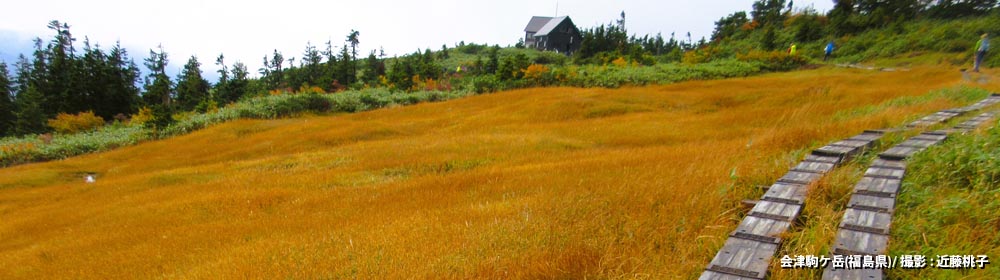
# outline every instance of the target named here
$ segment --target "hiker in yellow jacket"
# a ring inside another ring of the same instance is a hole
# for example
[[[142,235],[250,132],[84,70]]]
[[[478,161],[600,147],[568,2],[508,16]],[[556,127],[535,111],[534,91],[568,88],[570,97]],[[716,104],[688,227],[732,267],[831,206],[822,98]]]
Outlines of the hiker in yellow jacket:
[[[797,50],[797,46],[793,43],[790,46],[789,50],[788,48],[788,54],[791,55],[796,55]]]

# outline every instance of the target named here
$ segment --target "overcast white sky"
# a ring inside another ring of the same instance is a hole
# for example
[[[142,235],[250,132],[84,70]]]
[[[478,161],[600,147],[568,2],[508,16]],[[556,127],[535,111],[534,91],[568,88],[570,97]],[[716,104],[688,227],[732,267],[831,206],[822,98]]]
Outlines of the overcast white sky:
[[[323,49],[326,41],[332,40],[336,46],[342,45],[346,34],[352,29],[360,30],[361,54],[382,46],[389,55],[409,53],[422,48],[440,49],[443,43],[453,47],[459,41],[505,45],[517,43],[530,16],[555,16],[558,1],[558,16],[569,15],[581,29],[616,20],[623,9],[626,14],[626,25],[630,33],[653,34],[661,31],[666,38],[674,31],[680,39],[690,30],[695,40],[709,36],[716,20],[733,12],[750,10],[753,0],[656,1],[652,0],[540,0],[475,1],[466,0],[380,1],[376,0],[328,1],[287,0],[279,1],[197,0],[150,1],[105,0],[30,0],[5,2],[0,22],[0,59],[12,65],[20,52],[30,56],[33,38],[51,39],[53,33],[45,27],[51,19],[69,23],[79,49],[85,36],[105,49],[119,40],[140,66],[150,49],[162,43],[174,72],[193,54],[198,57],[206,76],[215,77],[214,59],[220,53],[224,53],[228,64],[240,59],[256,74],[262,63],[262,57],[276,49],[288,57],[301,57],[307,41]],[[823,13],[832,7],[832,0],[795,1],[795,7],[812,6]]]

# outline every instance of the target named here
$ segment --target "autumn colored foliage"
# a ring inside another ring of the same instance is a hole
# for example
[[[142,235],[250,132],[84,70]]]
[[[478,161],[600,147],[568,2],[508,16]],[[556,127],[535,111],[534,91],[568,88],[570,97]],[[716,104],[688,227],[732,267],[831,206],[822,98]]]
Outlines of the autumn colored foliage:
[[[96,115],[91,111],[87,111],[75,114],[59,113],[56,118],[48,120],[48,125],[54,130],[59,133],[70,134],[84,131],[88,131],[96,129],[104,125],[104,119]]]
[[[927,95],[932,89],[953,88],[961,79],[953,69],[919,68],[904,72],[870,72],[830,68],[747,78],[616,89],[559,87],[519,90],[349,114],[269,120],[239,120],[213,126],[186,135],[53,162],[21,165],[0,169],[0,265],[0,279],[242,278],[479,279],[697,278],[739,220],[738,200],[760,194],[754,185],[772,182],[800,158],[802,151],[870,129],[899,125],[928,113],[965,104],[953,94]],[[88,185],[82,176],[96,173],[96,182]]]

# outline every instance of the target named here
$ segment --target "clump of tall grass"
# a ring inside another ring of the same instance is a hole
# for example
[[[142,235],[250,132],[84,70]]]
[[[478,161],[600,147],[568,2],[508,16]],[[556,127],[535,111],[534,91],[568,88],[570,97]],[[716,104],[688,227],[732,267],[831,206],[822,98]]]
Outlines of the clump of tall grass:
[[[929,259],[935,259],[940,255],[979,255],[1000,256],[1000,248],[996,245],[1000,237],[1000,189],[1000,128],[994,127],[984,133],[978,134],[954,136],[942,145],[934,147],[916,155],[911,161],[896,208],[897,212],[890,244],[890,255],[914,254],[925,256]],[[993,279],[1000,278],[1000,268],[991,264],[984,269],[968,270],[931,269],[909,270],[889,270],[887,276],[894,278],[934,279],[951,278],[968,278]],[[930,268],[937,264],[928,262]]]

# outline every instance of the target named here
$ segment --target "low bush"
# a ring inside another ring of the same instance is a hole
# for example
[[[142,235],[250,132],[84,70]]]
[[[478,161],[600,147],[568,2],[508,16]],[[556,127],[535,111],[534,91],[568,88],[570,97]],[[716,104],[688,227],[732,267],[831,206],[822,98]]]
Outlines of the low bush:
[[[104,119],[96,115],[91,111],[86,111],[75,114],[59,113],[56,118],[48,120],[48,126],[52,128],[58,133],[65,134],[72,134],[85,131],[92,131],[104,125]]]
[[[791,55],[783,51],[765,51],[753,50],[743,54],[737,54],[737,60],[754,63],[759,63],[764,71],[786,71],[798,68],[808,63],[808,59],[804,56],[798,55]]]

